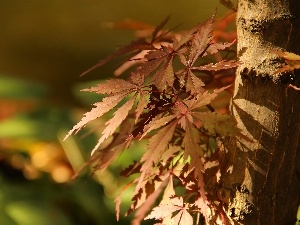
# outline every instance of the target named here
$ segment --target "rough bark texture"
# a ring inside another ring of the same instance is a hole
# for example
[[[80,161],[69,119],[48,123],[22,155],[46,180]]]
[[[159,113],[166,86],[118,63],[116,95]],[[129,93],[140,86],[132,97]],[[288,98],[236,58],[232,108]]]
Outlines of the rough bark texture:
[[[224,198],[223,200],[227,215],[233,220],[229,223],[252,225],[252,224],[275,225],[295,224],[297,210],[300,200],[300,92],[288,87],[289,82],[300,87],[300,76],[299,72],[281,75],[274,75],[274,71],[281,66],[284,61],[271,51],[279,49],[300,54],[300,0],[239,0],[237,20],[238,44],[238,55],[243,64],[238,68],[234,95],[232,103],[232,112],[237,118],[239,127],[243,130],[243,134],[252,139],[253,143],[241,138],[237,140],[230,140],[227,147],[228,152],[224,155],[222,165],[224,165],[222,179],[221,177],[222,186],[219,191]]]

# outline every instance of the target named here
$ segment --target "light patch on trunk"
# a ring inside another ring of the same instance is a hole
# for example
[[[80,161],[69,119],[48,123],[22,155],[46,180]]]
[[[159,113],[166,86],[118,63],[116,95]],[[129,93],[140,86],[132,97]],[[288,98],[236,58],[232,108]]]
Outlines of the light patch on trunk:
[[[254,103],[244,99],[236,99],[232,101],[234,101],[233,108],[233,114],[235,117],[237,121],[237,127],[241,129],[243,134],[249,138],[254,142],[252,144],[258,145],[254,148],[258,149],[262,147],[260,143],[260,140],[258,140],[249,132],[244,123],[240,118],[239,113],[240,110],[244,111],[244,113],[246,113],[250,116],[261,125],[262,129],[262,131],[267,133],[271,135],[273,137],[276,132],[276,128],[278,120],[276,111],[273,111],[266,107],[261,105],[258,105]],[[250,145],[247,143],[243,140],[240,141],[246,145]],[[234,106],[238,106],[238,108],[236,107]]]
[[[247,100],[243,99],[237,99],[235,100],[234,101],[236,105],[237,105],[244,111],[250,115],[252,115],[254,119],[255,120],[262,126],[267,130],[271,132],[272,129],[270,129],[270,121],[274,120],[276,116],[276,112],[273,111],[264,106],[258,105]]]

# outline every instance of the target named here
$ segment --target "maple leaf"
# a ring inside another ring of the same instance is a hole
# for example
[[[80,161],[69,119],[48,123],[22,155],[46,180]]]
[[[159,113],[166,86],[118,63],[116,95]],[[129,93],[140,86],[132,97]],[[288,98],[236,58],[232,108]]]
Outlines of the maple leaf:
[[[134,180],[132,181],[123,187],[119,194],[117,195],[115,199],[115,202],[116,206],[115,204],[116,216],[118,222],[119,220],[120,210],[120,206],[122,202],[122,199],[121,198],[123,193],[131,187],[136,181],[137,180]]]
[[[204,177],[203,178],[204,169],[204,165],[202,160],[204,155],[204,150],[202,146],[201,145],[201,141],[200,134],[198,130],[192,123],[189,118],[190,117],[185,116],[186,120],[185,135],[183,140],[184,150],[184,155],[185,159],[190,159],[189,168],[190,171],[193,171],[195,177],[197,181],[198,186],[198,190],[201,197],[198,201],[198,205],[201,210],[201,211],[206,218],[206,213],[208,208],[208,204],[206,196]]]
[[[192,42],[191,50],[189,54],[189,65],[193,65],[196,60],[199,56],[204,54],[210,43],[212,39],[213,23],[213,18],[210,18],[201,24],[200,28],[198,29],[196,34],[194,36]]]
[[[182,102],[186,105],[187,105],[190,110],[191,110],[195,109],[200,108],[209,104],[218,96],[218,94],[226,89],[232,85],[228,85],[230,86],[223,87],[215,90],[213,91],[215,92],[211,93],[207,91],[206,91],[195,96],[194,98],[190,99],[186,99]]]
[[[208,38],[206,35],[207,33],[204,31],[209,30],[210,30],[214,20],[215,15],[213,15],[213,17],[207,20],[202,23],[197,24],[196,26],[191,29],[184,32],[181,36],[180,40],[174,39],[173,43],[173,47],[176,51],[184,45],[191,41],[197,32],[200,33],[204,34],[198,38],[203,38],[203,41]]]
[[[234,39],[234,41],[227,43],[221,43],[217,42],[215,43],[211,43],[208,47],[206,51],[206,53],[210,54],[214,54],[220,51],[221,50],[223,50],[232,46],[236,41]]]
[[[98,148],[103,142],[106,139],[114,133],[114,132],[119,126],[122,122],[127,116],[129,111],[132,108],[135,101],[135,98],[132,98],[128,101],[114,113],[114,117],[106,122],[105,125],[107,125],[105,129],[103,130],[102,134],[103,134],[101,138],[99,139],[97,144],[92,151],[91,154],[92,155]]]
[[[174,50],[177,51],[180,60],[185,66],[190,67],[194,64],[198,57],[206,55],[206,51],[210,45],[210,43],[212,40],[212,33],[213,29],[214,15],[213,17],[196,26],[196,27],[188,31],[187,33],[183,34],[183,36],[180,41],[174,41],[173,46]],[[183,45],[190,42],[190,44],[183,47],[180,47]]]
[[[140,89],[144,83],[145,78],[144,74],[135,73],[131,73],[130,78],[131,82],[136,85],[137,85]]]
[[[162,219],[169,216],[174,212],[181,209],[181,207],[179,206],[174,205],[170,204],[163,204],[154,208],[152,211],[145,219]]]
[[[168,183],[170,179],[170,174],[167,174],[157,185],[156,183],[157,188],[154,187],[150,194],[145,200],[141,206],[136,210],[135,216],[132,222],[132,224],[140,224],[140,223],[145,217],[147,213],[151,208]]]
[[[165,163],[166,164],[169,159],[173,159],[173,158],[176,154],[177,153],[181,150],[179,146],[173,145],[169,145],[167,150],[163,153],[161,157],[162,161],[162,163]]]
[[[93,108],[90,112],[85,113],[83,118],[82,118],[80,122],[79,122],[69,131],[64,140],[69,136],[75,131],[77,132],[84,127],[87,123],[100,117],[107,112],[112,109],[124,98],[131,92],[128,91],[124,91],[126,92],[118,93],[117,93],[111,96],[106,97],[100,102],[93,104],[97,107]]]
[[[184,147],[185,152],[184,153],[185,159],[188,159],[188,156],[191,156],[191,161],[192,159],[191,166],[192,167],[196,166],[202,170],[203,168],[201,157],[203,157],[204,153],[202,148],[201,148],[199,144],[201,139],[200,138],[200,134],[197,128],[187,119],[186,120],[185,135],[183,141]]]
[[[138,101],[138,104],[135,111],[135,122],[136,124],[138,120],[142,114],[144,109],[147,107],[148,103],[147,98],[146,99],[147,93],[144,91],[140,91],[140,97]]]
[[[165,65],[164,65],[153,75],[152,80],[153,84],[161,91],[166,90],[168,85],[172,87],[174,82],[174,74],[172,62],[173,57],[171,57]]]
[[[150,123],[146,124],[148,125],[144,127],[144,132],[140,138],[141,140],[147,134],[153,130],[157,129],[163,126],[164,126],[176,117],[175,115],[163,116],[163,114],[159,114],[150,121]]]
[[[204,82],[199,78],[196,76],[190,71],[189,71],[187,75],[186,88],[186,90],[191,92],[192,95],[205,92],[203,86],[205,86]]]
[[[210,91],[206,90],[204,81],[195,75],[194,71],[216,71],[236,67],[239,63],[232,60],[228,61],[222,60],[219,51],[229,47],[234,43],[213,43],[213,30],[214,16],[181,34],[180,38],[169,39],[168,32],[162,30],[167,22],[168,18],[155,28],[150,41],[141,39],[121,48],[114,54],[101,61],[92,69],[102,65],[122,54],[130,55],[129,65],[124,64],[121,72],[130,67],[133,68],[128,79],[110,79],[94,87],[82,90],[109,95],[96,104],[90,112],[86,113],[79,123],[74,126],[67,136],[78,131],[88,123],[116,107],[126,96],[130,95],[130,99],[116,109],[112,118],[107,121],[101,137],[92,152],[93,155],[88,163],[96,163],[95,170],[105,170],[123,150],[127,149],[134,138],[141,139],[150,136],[146,151],[142,156],[139,162],[135,162],[121,173],[125,177],[139,172],[138,177],[122,190],[121,193],[130,186],[135,185],[132,203],[127,213],[128,214],[135,210],[137,212],[133,222],[139,224],[156,201],[159,196],[163,191],[162,200],[145,219],[152,218],[162,220],[161,224],[192,225],[194,220],[189,212],[200,211],[206,218],[209,204],[205,187],[206,183],[205,170],[217,164],[208,157],[214,156],[220,146],[216,141],[219,136],[236,135],[238,131],[235,120],[231,116],[216,114],[210,105],[220,92],[225,90],[228,86]],[[200,57],[216,53],[219,62],[196,66],[194,62],[201,62]],[[176,197],[175,184],[187,191],[180,197]],[[104,141],[112,135],[112,141],[104,148],[95,152]],[[179,72],[173,68],[173,61],[178,59],[182,62]],[[119,217],[121,198],[117,195],[116,202],[117,219]],[[184,203],[184,199],[188,200],[191,204]],[[131,66],[138,64],[135,68]]]
[[[143,187],[141,185],[144,179],[148,174],[152,172],[153,168],[153,164],[154,165],[159,161],[162,154],[168,146],[169,142],[173,135],[177,123],[178,122],[174,121],[173,122],[169,124],[160,130],[152,137],[150,139],[147,146],[148,151],[142,156],[141,161],[143,164],[141,168],[141,176],[139,177],[139,181],[137,185],[136,186],[135,192],[136,194],[141,187]]]
[[[168,54],[169,53],[164,50],[166,49],[157,49],[153,51],[149,51],[148,54],[145,55],[145,61],[138,66],[136,70],[136,73],[142,74],[146,77],[150,75],[152,72],[156,71],[159,67],[165,60]]]
[[[97,85],[97,87],[93,87],[86,89],[84,89],[81,91],[94,92],[98,94],[112,94],[119,93],[125,91],[131,90],[137,88],[138,88],[138,86],[127,81],[122,79],[110,79],[108,80],[107,80],[103,83]]]
[[[183,225],[193,225],[193,219],[192,217],[186,209],[187,208],[184,208],[173,218],[174,224]]]
[[[168,183],[164,191],[163,197],[159,205],[165,205],[172,204],[171,201],[171,197],[172,199],[175,195],[175,192],[173,184],[173,172],[172,173],[169,177]],[[161,225],[162,224],[170,224],[172,216],[171,213],[170,215],[163,217]]]
[[[183,202],[183,198],[174,197],[170,200],[170,204],[161,204],[154,208],[152,211],[145,219],[163,219],[173,214],[174,212],[179,211],[171,220],[172,221],[171,223],[175,225],[193,225],[193,219],[186,209],[186,208]]]
[[[94,170],[100,170],[104,171],[107,167],[117,156],[123,149],[128,148],[128,136],[130,133],[131,128],[130,130],[131,125],[128,120],[124,120],[120,126],[120,131],[114,134],[113,136],[113,140],[104,148],[97,152],[97,154],[92,155],[89,160],[78,169],[73,176],[74,179],[79,176],[80,173],[87,167],[95,163],[96,163],[93,167]]]

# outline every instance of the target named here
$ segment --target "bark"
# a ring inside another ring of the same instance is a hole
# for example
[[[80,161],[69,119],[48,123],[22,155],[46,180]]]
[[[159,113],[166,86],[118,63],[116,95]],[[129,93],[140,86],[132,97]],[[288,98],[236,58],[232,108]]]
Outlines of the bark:
[[[240,138],[229,140],[226,146],[227,153],[223,155],[221,162],[223,166],[222,171],[221,186],[218,192],[222,199],[227,216],[232,220],[230,224],[248,224],[274,225],[295,224],[297,210],[300,200],[300,99],[300,92],[287,86],[291,83],[300,87],[300,75],[298,71],[292,72],[288,74],[274,75],[274,71],[283,64],[283,60],[271,51],[278,50],[289,51],[300,55],[300,0],[239,0],[237,19],[238,45],[238,56],[243,63],[237,70],[237,75],[235,83],[235,91],[231,108],[232,112],[235,116],[242,131],[251,141]]]

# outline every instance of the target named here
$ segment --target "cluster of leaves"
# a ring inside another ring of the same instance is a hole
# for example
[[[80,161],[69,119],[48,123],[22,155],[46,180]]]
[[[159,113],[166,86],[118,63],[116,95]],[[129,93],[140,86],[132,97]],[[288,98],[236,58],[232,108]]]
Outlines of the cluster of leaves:
[[[95,107],[82,118],[67,135],[77,132],[90,122],[102,116],[109,111],[117,107],[113,117],[107,122],[98,143],[92,151],[92,156],[88,164],[95,163],[95,170],[105,170],[114,159],[123,151],[129,148],[133,141],[144,139],[148,140],[145,151],[140,161],[136,161],[121,173],[125,177],[138,174],[123,190],[135,185],[131,206],[127,214],[136,210],[135,223],[139,224],[142,219],[153,219],[160,220],[160,224],[181,224],[192,225],[194,220],[193,216],[201,214],[206,218],[211,216],[211,209],[217,207],[210,198],[207,189],[212,179],[217,179],[218,153],[222,146],[222,137],[236,135],[238,131],[234,118],[229,115],[217,113],[210,103],[229,86],[208,90],[205,83],[205,77],[214,75],[217,71],[221,71],[236,67],[238,62],[231,60],[221,60],[215,63],[205,63],[209,57],[229,48],[235,42],[227,43],[213,42],[213,30],[214,16],[209,19],[184,32],[180,35],[172,36],[169,31],[162,30],[168,19],[164,21],[154,30],[150,39],[142,38],[120,49],[113,55],[99,62],[94,68],[102,65],[117,56],[129,53],[129,60],[133,68],[127,79],[112,79],[83,91],[93,92],[107,95],[102,101],[94,104]],[[117,217],[119,217],[121,194],[116,199]],[[159,198],[161,200],[147,217],[148,212]],[[102,144],[111,136],[111,142],[101,149]]]

